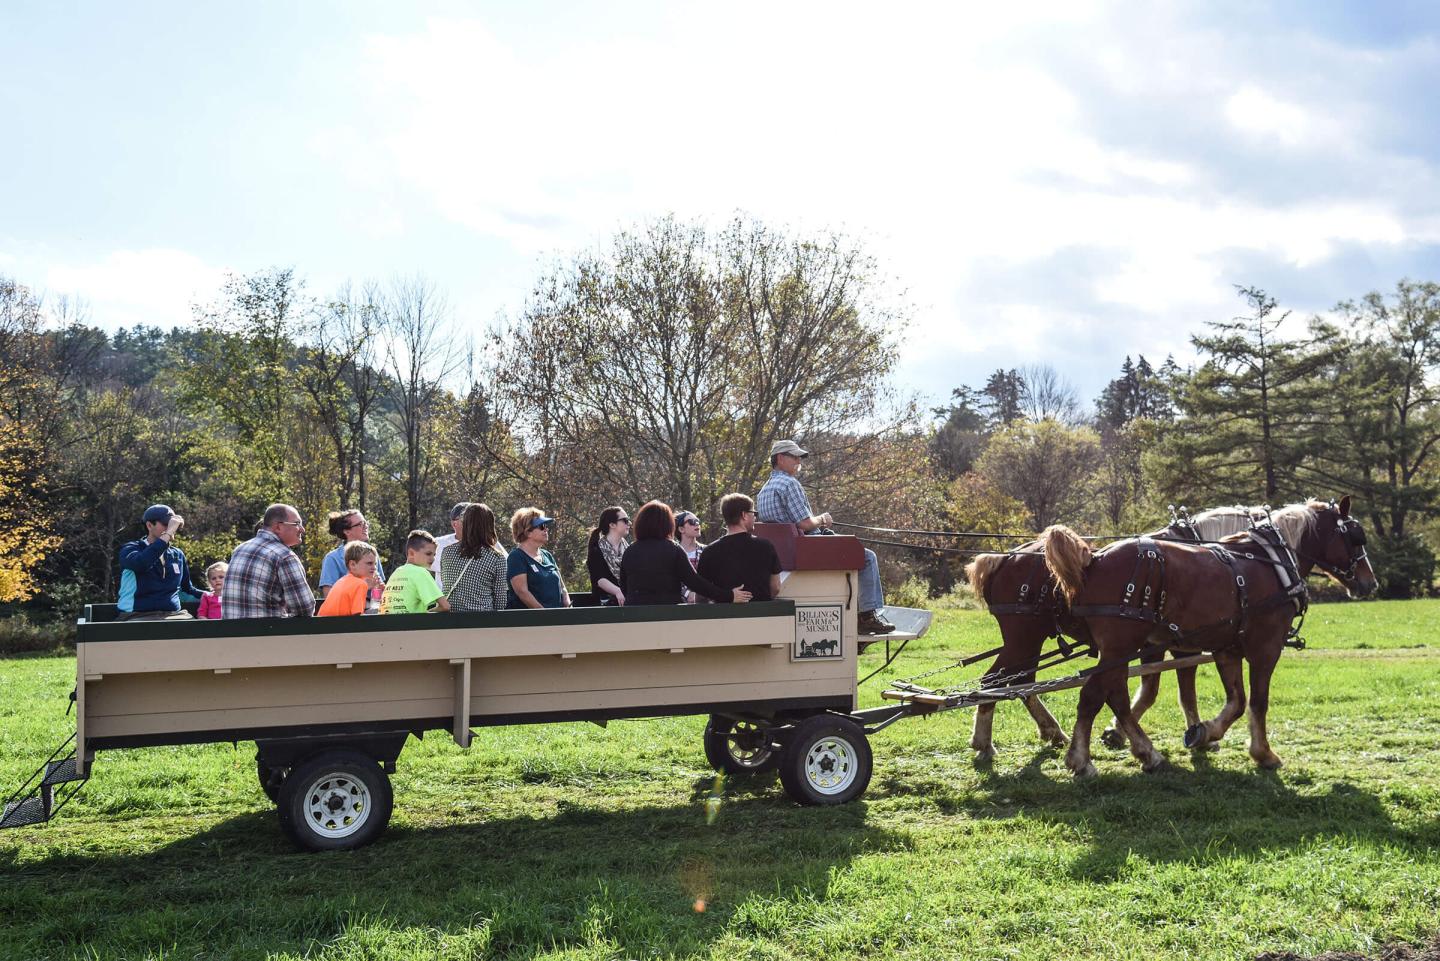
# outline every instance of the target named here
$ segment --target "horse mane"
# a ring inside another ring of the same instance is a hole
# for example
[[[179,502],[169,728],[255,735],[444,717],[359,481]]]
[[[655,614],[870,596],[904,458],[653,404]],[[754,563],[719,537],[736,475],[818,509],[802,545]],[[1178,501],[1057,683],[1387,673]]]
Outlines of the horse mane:
[[[1263,517],[1264,513],[1263,508],[1236,506],[1214,508],[1195,515],[1191,518],[1192,527],[1202,540],[1217,541],[1228,535],[1248,530],[1257,516]]]
[[[1067,601],[1073,603],[1076,594],[1084,583],[1086,570],[1090,564],[1094,555],[1088,543],[1066,525],[1052,525],[1043,532],[1041,540],[1047,567],[1059,586]]]
[[[1329,509],[1330,505],[1324,501],[1312,499],[1306,502],[1290,504],[1272,512],[1269,519],[1281,533],[1287,544],[1292,550],[1297,548],[1305,534],[1313,530],[1318,520],[1318,514]]]
[[[985,587],[988,580],[1004,561],[1007,555],[1001,554],[982,554],[976,556],[974,560],[967,564],[964,570],[976,597],[980,599],[985,599]]]
[[[1008,558],[1023,553],[1032,553],[1038,556],[1040,543],[1038,540],[1031,540],[1005,553],[985,553],[976,555],[975,559],[965,566],[964,572],[976,597],[984,600],[987,582]]]

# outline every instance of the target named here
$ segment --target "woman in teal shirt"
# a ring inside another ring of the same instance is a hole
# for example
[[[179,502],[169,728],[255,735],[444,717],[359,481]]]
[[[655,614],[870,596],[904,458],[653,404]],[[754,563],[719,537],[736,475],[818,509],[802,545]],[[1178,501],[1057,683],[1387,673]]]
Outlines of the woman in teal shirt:
[[[507,595],[507,607],[536,609],[570,607],[571,601],[553,557],[543,546],[549,543],[550,530],[554,520],[537,508],[528,507],[517,510],[512,516],[511,531],[517,546],[508,554],[506,575],[510,586]]]

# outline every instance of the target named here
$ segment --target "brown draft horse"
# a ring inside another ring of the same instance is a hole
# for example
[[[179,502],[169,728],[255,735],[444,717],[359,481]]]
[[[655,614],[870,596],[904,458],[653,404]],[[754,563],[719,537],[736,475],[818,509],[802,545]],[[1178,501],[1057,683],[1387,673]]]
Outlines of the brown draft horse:
[[[1249,662],[1250,755],[1262,768],[1273,769],[1282,763],[1269,744],[1266,726],[1270,682],[1296,611],[1287,588],[1287,567],[1269,560],[1263,532],[1253,531],[1226,537],[1223,548],[1147,539],[1124,540],[1095,555],[1083,539],[1064,526],[1051,526],[1041,537],[1048,567],[1077,617],[1088,629],[1099,651],[1100,665],[1081,688],[1076,722],[1065,764],[1077,778],[1095,775],[1089,744],[1094,720],[1103,705],[1109,704],[1133,754],[1148,773],[1165,763],[1130,711],[1126,681],[1128,663],[1148,648],[1184,653],[1212,651],[1228,697],[1218,716],[1187,731],[1188,745],[1218,741],[1247,708],[1240,660]],[[1337,504],[1317,501],[1288,507],[1276,515],[1292,555],[1282,559],[1301,580],[1318,567],[1354,594],[1370,594],[1377,583],[1365,552],[1364,530],[1351,516],[1348,495]]]
[[[976,596],[986,601],[1000,628],[1003,648],[981,680],[986,683],[1031,683],[1036,673],[1025,668],[1035,665],[1048,638],[1063,635],[1088,646],[1091,639],[1085,624],[1069,615],[1068,607],[1045,566],[1038,538],[1007,553],[980,554],[965,569]],[[1265,515],[1265,508],[1225,507],[1209,510],[1150,533],[1156,539],[1214,541],[1249,528],[1254,520]],[[1040,739],[1059,748],[1069,742],[1058,722],[1036,694],[1022,700],[1036,723]],[[992,733],[995,703],[977,706],[970,745],[983,759],[995,755]],[[1195,667],[1176,670],[1180,703],[1189,727],[1200,722],[1195,693]],[[1155,703],[1160,684],[1159,673],[1143,677],[1129,710],[1137,720]],[[1124,741],[1113,725],[1101,737],[1111,747],[1124,747]]]

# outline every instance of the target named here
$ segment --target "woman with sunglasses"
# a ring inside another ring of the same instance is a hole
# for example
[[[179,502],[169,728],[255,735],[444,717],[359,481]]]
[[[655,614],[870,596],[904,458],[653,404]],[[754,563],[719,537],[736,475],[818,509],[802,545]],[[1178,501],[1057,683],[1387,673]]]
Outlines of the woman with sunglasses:
[[[617,505],[605,508],[600,515],[595,528],[590,532],[586,564],[594,595],[602,605],[624,606],[626,597],[620,587],[622,556],[629,545],[626,537],[630,530],[630,518],[623,507]]]
[[[553,519],[534,506],[516,510],[511,519],[511,530],[516,546],[508,555],[506,573],[509,586],[506,607],[536,609],[570,607],[571,601],[553,556],[545,547],[549,543]]]
[[[324,557],[319,583],[321,599],[325,598],[331,589],[347,572],[344,556],[345,547],[352,541],[367,542],[369,535],[368,522],[359,510],[350,509],[337,512],[330,512],[328,516],[328,532],[339,541],[339,545]],[[383,583],[385,579],[383,563],[376,557],[376,574]]]
[[[687,510],[681,510],[675,514],[675,538],[685,553],[692,567],[698,571],[699,558],[706,546],[698,541],[701,525],[698,516]],[[682,587],[682,601],[686,603],[696,603],[696,595],[688,588]]]

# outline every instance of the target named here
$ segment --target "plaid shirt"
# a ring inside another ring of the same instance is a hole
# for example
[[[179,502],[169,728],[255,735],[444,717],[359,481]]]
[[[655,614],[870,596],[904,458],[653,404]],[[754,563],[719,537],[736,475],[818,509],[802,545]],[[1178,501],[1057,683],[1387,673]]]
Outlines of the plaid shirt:
[[[301,617],[314,615],[314,595],[307,582],[304,568],[299,558],[269,529],[261,529],[252,539],[241,544],[232,553],[226,578],[222,615],[224,619],[297,616]]]
[[[812,516],[810,504],[798,479],[778,469],[772,469],[768,479],[757,495],[756,500],[758,519],[761,523],[787,523],[796,524]]]

